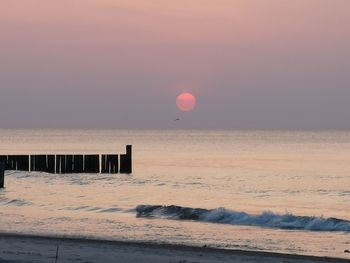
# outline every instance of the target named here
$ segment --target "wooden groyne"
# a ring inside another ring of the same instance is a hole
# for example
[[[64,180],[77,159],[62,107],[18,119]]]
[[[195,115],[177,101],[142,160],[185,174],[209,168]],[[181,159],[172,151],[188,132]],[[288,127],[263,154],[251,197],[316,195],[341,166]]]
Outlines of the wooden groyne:
[[[1,162],[0,163],[0,188],[4,188],[4,175],[5,167],[5,163]]]
[[[28,171],[34,171],[60,174],[81,173],[98,173],[109,174],[124,173],[128,174],[132,173],[132,145],[126,145],[126,154],[81,154],[77,155],[71,154],[51,154],[29,155],[0,155],[0,169],[2,164],[5,170]],[[0,170],[0,188],[1,186],[1,168]]]

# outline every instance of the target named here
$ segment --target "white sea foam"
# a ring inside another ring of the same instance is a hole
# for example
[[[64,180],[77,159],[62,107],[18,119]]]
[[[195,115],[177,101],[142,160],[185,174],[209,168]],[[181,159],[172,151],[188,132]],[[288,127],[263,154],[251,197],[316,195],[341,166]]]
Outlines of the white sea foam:
[[[223,208],[212,209],[212,210],[176,206],[163,206],[143,205],[139,205],[136,209],[138,217],[153,217],[174,219],[183,220],[192,220],[223,224],[252,226],[276,228],[282,229],[301,230],[324,231],[339,231],[350,232],[350,221],[334,218],[329,218],[306,216],[298,216],[291,214],[287,214],[281,215],[268,211],[258,215],[254,215],[243,212],[234,211]]]

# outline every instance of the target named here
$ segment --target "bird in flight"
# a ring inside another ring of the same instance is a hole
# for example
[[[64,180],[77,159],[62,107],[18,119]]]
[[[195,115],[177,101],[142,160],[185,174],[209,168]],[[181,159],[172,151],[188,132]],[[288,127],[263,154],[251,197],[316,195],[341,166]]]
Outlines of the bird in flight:
[[[180,121],[180,118],[176,118],[174,121],[174,122],[179,121]]]

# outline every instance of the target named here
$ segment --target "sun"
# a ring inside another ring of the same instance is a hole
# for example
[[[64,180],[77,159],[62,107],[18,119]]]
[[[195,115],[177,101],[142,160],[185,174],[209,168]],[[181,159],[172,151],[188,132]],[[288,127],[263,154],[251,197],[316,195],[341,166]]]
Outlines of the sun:
[[[191,111],[195,108],[196,104],[196,100],[195,96],[190,93],[186,92],[184,92],[179,95],[176,100],[176,104],[179,110],[180,109],[182,111]]]

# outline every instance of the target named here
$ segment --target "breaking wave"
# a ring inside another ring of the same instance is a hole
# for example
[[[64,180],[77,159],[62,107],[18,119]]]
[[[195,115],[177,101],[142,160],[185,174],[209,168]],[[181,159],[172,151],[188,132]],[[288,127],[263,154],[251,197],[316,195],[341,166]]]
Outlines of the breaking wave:
[[[275,228],[281,229],[298,230],[325,231],[339,231],[350,232],[350,221],[334,218],[329,218],[306,216],[298,216],[291,214],[280,215],[269,211],[256,215],[234,211],[223,208],[212,209],[210,210],[205,209],[184,207],[171,205],[172,206],[150,205],[140,205],[136,207],[137,218],[138,217],[161,218],[179,220],[191,220],[205,222],[225,224],[251,226]]]

